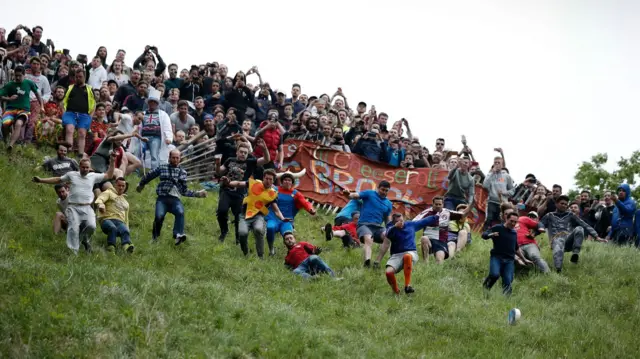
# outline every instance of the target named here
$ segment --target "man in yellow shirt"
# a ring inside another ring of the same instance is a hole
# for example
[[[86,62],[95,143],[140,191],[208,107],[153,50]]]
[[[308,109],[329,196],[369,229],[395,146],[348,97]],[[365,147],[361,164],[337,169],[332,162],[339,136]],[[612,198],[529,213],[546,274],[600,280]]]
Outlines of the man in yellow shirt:
[[[128,221],[129,205],[126,199],[126,193],[128,186],[127,181],[122,177],[115,179],[114,187],[108,189],[100,194],[95,203],[99,211],[98,217],[103,233],[107,234],[107,250],[114,254],[116,250],[116,238],[120,236],[123,250],[129,253],[133,253],[134,247],[130,240],[130,234],[128,226]]]

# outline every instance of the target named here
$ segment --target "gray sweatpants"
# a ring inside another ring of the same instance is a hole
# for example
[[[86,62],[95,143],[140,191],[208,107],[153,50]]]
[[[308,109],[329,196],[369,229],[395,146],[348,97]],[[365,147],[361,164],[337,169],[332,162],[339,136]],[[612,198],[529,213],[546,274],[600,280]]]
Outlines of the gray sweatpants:
[[[258,257],[262,258],[264,254],[264,239],[266,231],[266,223],[263,214],[258,214],[253,217],[246,220],[244,215],[242,215],[239,221],[238,232],[238,237],[242,251],[246,256],[248,253],[248,238],[250,229],[254,234],[256,245],[256,249]]]
[[[545,260],[542,258],[539,247],[535,243],[531,243],[520,247],[525,256],[525,258],[531,261],[536,265],[538,269],[544,273],[546,273],[550,271],[549,267]]]
[[[584,238],[584,229],[581,227],[577,227],[567,236],[557,236],[553,241],[553,245],[552,245],[554,265],[556,269],[562,269],[562,265],[564,256],[564,252],[572,252],[579,255]]]
[[[79,249],[80,243],[90,242],[89,241],[96,228],[96,220],[94,210],[88,205],[69,205],[65,212],[68,224],[67,229],[67,246],[77,254]],[[82,232],[80,229],[82,226]]]

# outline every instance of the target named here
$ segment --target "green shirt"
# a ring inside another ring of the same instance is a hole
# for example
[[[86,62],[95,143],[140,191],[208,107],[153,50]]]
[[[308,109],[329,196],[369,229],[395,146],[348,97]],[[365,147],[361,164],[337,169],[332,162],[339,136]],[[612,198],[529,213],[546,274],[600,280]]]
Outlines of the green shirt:
[[[0,96],[11,97],[9,96],[18,95],[18,98],[12,101],[7,101],[7,109],[16,109],[28,111],[30,110],[30,93],[33,92],[37,93],[38,89],[37,85],[33,82],[27,79],[23,79],[21,83],[19,83],[12,81],[8,83],[2,88],[0,90]]]

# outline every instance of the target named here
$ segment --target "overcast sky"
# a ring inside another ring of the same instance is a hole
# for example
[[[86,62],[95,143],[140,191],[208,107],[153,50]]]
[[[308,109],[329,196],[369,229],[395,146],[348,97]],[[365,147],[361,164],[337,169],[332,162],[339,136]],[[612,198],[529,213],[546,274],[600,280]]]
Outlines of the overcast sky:
[[[485,172],[490,168],[495,146],[504,148],[508,167],[517,182],[532,172],[545,184],[559,183],[566,188],[574,186],[573,176],[579,164],[598,152],[608,152],[612,160],[640,149],[638,116],[640,100],[640,1],[512,1],[332,1],[215,1],[145,2],[112,0],[107,2],[69,1],[55,4],[42,0],[2,4],[0,23],[8,32],[19,22],[31,27],[37,24],[44,27],[44,39],[51,38],[58,48],[69,48],[73,57],[80,53],[92,56],[100,45],[107,46],[109,62],[120,47],[127,51],[126,63],[130,66],[147,44],[157,46],[166,63],[177,62],[181,68],[214,60],[228,65],[230,74],[257,65],[264,79],[276,88],[290,89],[292,82],[301,83],[303,92],[310,95],[333,94],[340,85],[352,107],[362,100],[389,114],[392,121],[406,116],[415,134],[433,151],[436,137],[445,137],[448,147],[460,149],[460,137],[463,133]],[[257,79],[252,75],[247,82],[257,84]]]

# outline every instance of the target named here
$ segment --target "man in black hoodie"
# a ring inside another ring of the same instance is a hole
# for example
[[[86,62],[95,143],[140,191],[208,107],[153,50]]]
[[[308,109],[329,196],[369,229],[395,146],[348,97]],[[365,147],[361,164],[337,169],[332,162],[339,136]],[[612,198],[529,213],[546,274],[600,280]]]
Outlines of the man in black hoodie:
[[[237,110],[235,112],[237,117],[237,121],[240,123],[244,122],[246,109],[253,105],[255,99],[253,91],[246,86],[245,82],[241,79],[237,79],[233,88],[229,89],[225,94],[226,108],[233,107]]]

